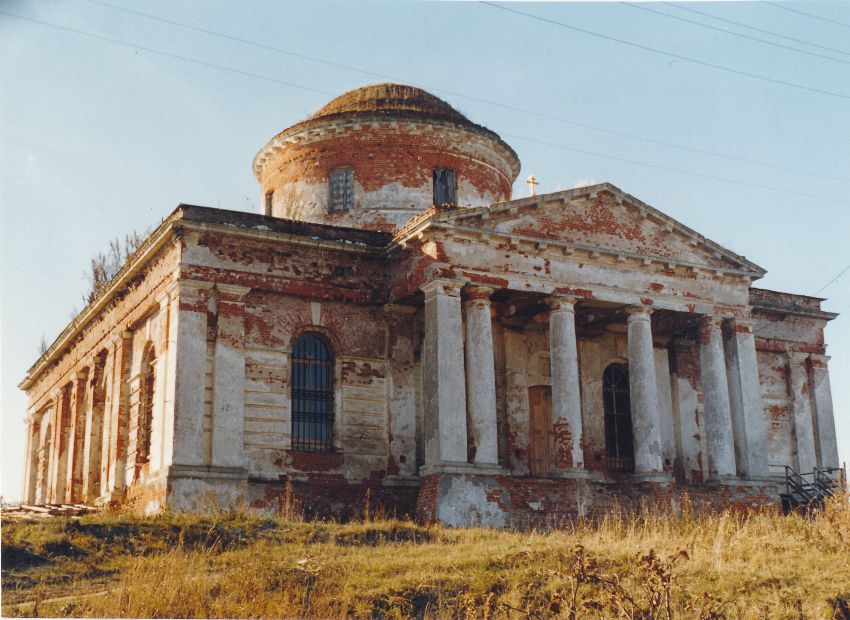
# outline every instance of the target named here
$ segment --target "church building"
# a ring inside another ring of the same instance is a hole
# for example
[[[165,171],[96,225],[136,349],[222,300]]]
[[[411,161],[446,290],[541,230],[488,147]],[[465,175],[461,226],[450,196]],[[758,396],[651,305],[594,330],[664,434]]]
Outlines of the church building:
[[[510,192],[521,168],[517,153],[495,133],[472,122],[443,101],[419,88],[381,83],[350,91],[271,139],[254,158],[253,169],[261,189],[263,212],[257,214],[181,204],[163,220],[104,290],[64,330],[19,384],[28,394],[24,502],[125,505],[138,512],[209,509],[214,505],[276,510],[285,496],[294,498],[307,516],[353,516],[369,501],[393,513],[452,525],[531,526],[653,503],[675,506],[685,496],[708,509],[778,504],[788,466],[803,473],[839,466],[823,329],[837,315],[822,310],[818,298],[755,288],[765,270],[609,183],[514,199]]]

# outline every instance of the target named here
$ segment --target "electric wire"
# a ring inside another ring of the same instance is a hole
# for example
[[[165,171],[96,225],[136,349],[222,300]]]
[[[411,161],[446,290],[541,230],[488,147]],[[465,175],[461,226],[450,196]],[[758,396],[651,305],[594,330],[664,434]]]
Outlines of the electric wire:
[[[800,90],[842,99],[850,100],[850,95],[818,88],[749,72],[660,49],[582,28],[563,22],[504,6],[485,0],[479,0],[479,3],[490,7],[581,33],[652,53],[742,76],[748,77],[765,82],[781,85]]]
[[[759,189],[804,197],[830,201],[840,204],[850,204],[850,200],[844,200],[816,194],[791,190],[780,189],[775,187],[727,177],[723,177],[670,167],[583,149],[508,133],[500,134],[507,138],[535,143],[550,147],[613,160],[640,166],[717,181],[727,182],[733,184]]]
[[[335,94],[330,92],[300,84],[240,70],[148,47],[130,43],[116,39],[11,13],[0,10],[0,14],[79,35],[110,43],[186,61],[192,63],[278,84],[331,96]],[[850,204],[848,201],[821,195],[782,189],[740,180],[683,170],[582,149],[511,134],[502,134],[506,137],[527,141],[565,150],[591,155],[650,168],[717,181],[725,182],[785,194],[791,194],[843,204]]]
[[[814,293],[814,297],[818,295],[829,286],[835,282],[850,270],[850,263],[847,266],[828,282]]]
[[[728,160],[811,177],[850,183],[850,179],[805,171],[751,159],[649,138],[630,133],[600,127],[547,114],[524,108],[430,85],[423,85],[426,89],[528,115],[588,130],[656,145]],[[258,48],[331,66],[390,81],[406,81],[393,76],[268,45],[185,23],[167,19],[140,11],[123,7],[99,0],[83,0],[90,3],[170,25],[245,44]]]
[[[746,29],[799,43],[827,51],[844,55],[850,56],[850,52],[822,45],[793,37],[772,31],[756,27],[736,21],[710,14],[685,5],[672,2],[663,2],[663,4],[674,7],[680,10],[698,14],[722,22],[730,24]]]
[[[210,68],[214,68],[249,77],[329,96],[335,96],[335,93],[263,75],[232,68],[205,61],[128,42],[81,30],[7,12],[0,9],[0,14],[37,24],[110,43],[144,51],[163,56],[181,60]]]
[[[788,7],[776,2],[766,0],[762,0],[762,3],[769,5],[775,8],[791,12],[824,22],[829,23],[850,29],[850,24],[843,22],[827,18]]]
[[[631,8],[651,13],[679,21],[695,25],[699,27],[723,33],[724,34],[741,38],[771,46],[796,52],[807,55],[845,64],[850,65],[850,60],[841,59],[775,42],[735,32],[722,28],[705,24],[695,20],[673,15],[656,10],[643,5],[630,2],[625,2],[621,0],[619,4]]]

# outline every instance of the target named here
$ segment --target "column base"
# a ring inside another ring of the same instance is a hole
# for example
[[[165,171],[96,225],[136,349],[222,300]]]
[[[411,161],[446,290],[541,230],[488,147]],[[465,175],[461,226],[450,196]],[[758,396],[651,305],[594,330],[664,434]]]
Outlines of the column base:
[[[642,473],[636,473],[631,476],[631,481],[635,483],[651,482],[652,483],[674,483],[674,478],[671,474],[664,472],[644,472]]]
[[[382,485],[386,487],[419,487],[421,483],[420,479],[416,476],[394,475],[389,475],[384,477]]]
[[[420,468],[420,477],[436,474],[488,475],[510,475],[509,472],[497,464],[480,464],[461,462],[441,462],[432,464],[425,465]]]
[[[569,468],[555,471],[550,473],[550,478],[565,479],[585,479],[602,478],[599,474],[587,470],[582,468]]]

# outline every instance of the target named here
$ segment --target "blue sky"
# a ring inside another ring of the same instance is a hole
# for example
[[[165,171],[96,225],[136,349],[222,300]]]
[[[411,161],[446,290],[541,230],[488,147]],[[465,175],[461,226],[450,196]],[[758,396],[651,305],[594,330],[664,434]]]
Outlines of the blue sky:
[[[519,153],[523,166],[514,196],[528,195],[523,180],[532,174],[541,182],[537,192],[551,192],[581,184],[608,181],[769,270],[759,287],[813,295],[850,263],[850,4],[834,2],[764,3],[654,3],[640,6],[802,50],[807,54],[707,29],[620,3],[513,3],[504,6],[608,37],[604,38],[479,3],[312,3],[91,0],[4,1],[0,11],[60,26],[65,30],[0,14],[0,407],[2,411],[2,494],[16,500],[22,478],[25,396],[15,387],[35,359],[42,334],[51,342],[81,307],[87,263],[111,238],[155,225],[181,202],[258,212],[261,197],[250,167],[254,154],[275,133],[312,113],[333,96],[363,84],[392,79],[421,86],[442,97],[474,121],[497,131]],[[826,331],[841,458],[850,459],[850,272],[823,289],[824,309],[843,313]],[[262,48],[115,9],[121,7],[257,43]],[[688,8],[784,36],[760,33],[692,12]],[[67,30],[76,30],[137,46],[129,47]],[[612,39],[670,52],[672,56],[630,46]],[[723,70],[691,62],[689,58],[731,69]]]

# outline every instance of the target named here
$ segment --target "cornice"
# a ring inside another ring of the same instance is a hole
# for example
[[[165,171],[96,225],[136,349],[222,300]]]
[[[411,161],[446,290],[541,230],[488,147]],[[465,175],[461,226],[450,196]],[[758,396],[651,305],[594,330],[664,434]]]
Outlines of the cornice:
[[[65,350],[75,336],[95,318],[112,300],[116,295],[148,262],[150,258],[170,240],[174,237],[176,219],[178,210],[166,219],[143,243],[130,257],[119,271],[97,297],[82,310],[65,328],[48,348],[29,369],[25,377],[18,385],[18,389],[27,390],[38,375]]]
[[[378,129],[384,124],[394,128],[404,125],[415,127],[426,126],[431,130],[444,130],[455,131],[479,136],[493,145],[493,154],[505,170],[500,172],[510,184],[519,175],[520,165],[518,155],[498,134],[482,126],[469,122],[462,122],[413,114],[359,113],[358,114],[336,119],[308,119],[295,124],[279,133],[260,149],[253,159],[252,166],[255,177],[260,181],[265,165],[279,152],[291,145],[309,144],[327,139],[349,129],[360,129],[365,126]],[[512,178],[505,175],[505,171],[509,172]]]

